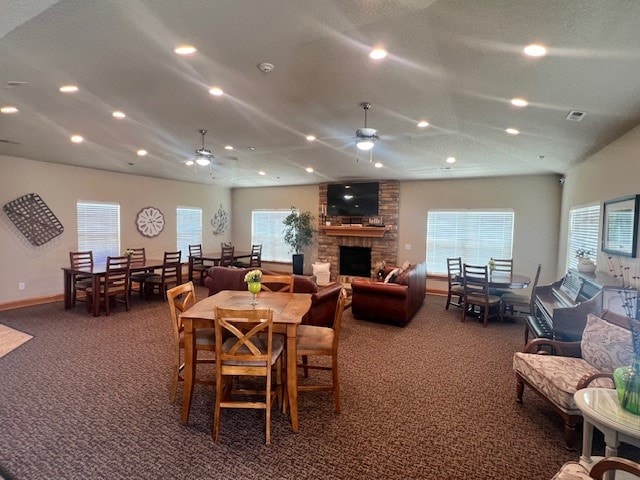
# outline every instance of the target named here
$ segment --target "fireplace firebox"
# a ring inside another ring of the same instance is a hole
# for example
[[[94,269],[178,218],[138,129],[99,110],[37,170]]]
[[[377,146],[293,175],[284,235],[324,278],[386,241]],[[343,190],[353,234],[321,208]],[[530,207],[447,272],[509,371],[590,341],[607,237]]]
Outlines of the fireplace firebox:
[[[340,275],[364,277],[371,277],[371,248],[367,247],[339,246],[339,271]]]

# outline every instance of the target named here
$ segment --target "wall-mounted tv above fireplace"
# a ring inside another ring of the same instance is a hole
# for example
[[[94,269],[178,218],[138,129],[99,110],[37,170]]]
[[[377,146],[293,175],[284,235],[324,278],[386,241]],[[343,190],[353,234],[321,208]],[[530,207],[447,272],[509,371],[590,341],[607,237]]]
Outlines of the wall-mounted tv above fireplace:
[[[379,197],[379,182],[367,182],[365,183],[354,183],[328,184],[327,189],[327,213],[330,215],[355,216],[361,216],[378,215]]]

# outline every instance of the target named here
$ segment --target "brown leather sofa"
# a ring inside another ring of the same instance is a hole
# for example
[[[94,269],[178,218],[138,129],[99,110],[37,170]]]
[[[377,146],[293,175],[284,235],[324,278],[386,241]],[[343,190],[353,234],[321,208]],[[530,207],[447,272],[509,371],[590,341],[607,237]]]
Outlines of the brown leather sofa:
[[[294,282],[293,289],[294,293],[312,293],[312,303],[309,311],[303,320],[302,324],[331,327],[333,323],[336,306],[342,286],[340,283],[333,283],[326,286],[320,287],[309,277],[294,275]],[[215,266],[208,269],[205,285],[209,290],[209,296],[224,290],[247,290],[247,285],[244,281],[245,274],[254,268],[234,268]],[[265,274],[275,274],[268,270],[260,269]]]
[[[423,262],[412,266],[396,278],[387,283],[356,279],[351,283],[352,291],[352,314],[357,319],[368,320],[395,324],[403,327],[408,323],[423,304],[426,294],[427,262]],[[387,267],[385,275],[389,273],[392,267]]]

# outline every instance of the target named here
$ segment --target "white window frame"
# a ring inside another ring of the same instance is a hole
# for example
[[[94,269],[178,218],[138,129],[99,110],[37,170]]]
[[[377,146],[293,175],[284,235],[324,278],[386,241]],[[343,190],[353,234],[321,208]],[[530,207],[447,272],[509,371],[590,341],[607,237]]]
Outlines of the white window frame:
[[[599,249],[600,237],[601,215],[601,207],[600,203],[571,207],[569,211],[569,215],[567,241],[567,249],[566,268],[577,269],[578,260],[576,256],[576,250],[581,249],[592,252],[588,255],[596,264],[597,253]]]
[[[94,264],[105,264],[108,256],[117,256],[121,254],[120,241],[120,204],[112,202],[101,202],[85,200],[78,200],[76,208],[77,220],[78,251],[92,251]]]
[[[281,222],[291,213],[291,208],[286,209],[260,209],[252,211],[251,222],[251,244],[262,244],[262,250],[261,257],[262,261],[273,262],[292,263],[292,258],[290,247],[283,241],[285,225]],[[257,225],[257,223],[267,221],[266,225]]]
[[[181,259],[188,259],[189,253],[189,245],[202,244],[202,209],[198,207],[182,206],[176,207],[176,248],[182,252]]]
[[[513,209],[435,209],[427,211],[426,257],[429,272],[436,275],[447,275],[447,258],[461,257],[463,262],[474,265],[486,265],[491,258],[512,258],[513,246],[513,237],[515,222],[515,214]],[[489,228],[493,224],[493,230]]]

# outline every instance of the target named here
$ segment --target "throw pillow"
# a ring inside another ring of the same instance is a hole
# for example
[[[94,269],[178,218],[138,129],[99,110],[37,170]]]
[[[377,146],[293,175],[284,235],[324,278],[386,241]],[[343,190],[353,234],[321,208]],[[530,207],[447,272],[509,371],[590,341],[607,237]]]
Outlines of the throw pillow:
[[[411,265],[409,261],[405,261],[402,265],[401,267],[403,271],[406,271]]]
[[[384,279],[384,283],[388,283],[392,282],[394,278],[402,273],[402,269],[400,268],[396,268],[392,270],[391,271]]]
[[[633,359],[633,353],[631,332],[628,330],[608,322],[590,313],[587,318],[587,324],[583,332],[581,343],[582,358],[597,369],[603,372],[611,372],[619,366],[630,365]]]

